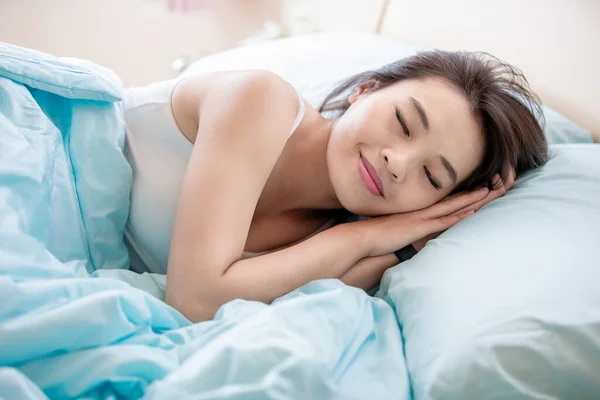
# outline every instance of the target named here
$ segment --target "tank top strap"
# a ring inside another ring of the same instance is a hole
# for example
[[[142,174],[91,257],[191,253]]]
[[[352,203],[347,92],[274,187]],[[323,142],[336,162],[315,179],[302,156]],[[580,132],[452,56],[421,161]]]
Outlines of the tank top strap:
[[[304,116],[306,107],[305,106],[305,102],[303,98],[299,92],[294,87],[294,90],[297,95],[299,103],[299,109],[296,117],[293,123],[290,133],[288,137],[292,135],[298,127],[300,124]]]

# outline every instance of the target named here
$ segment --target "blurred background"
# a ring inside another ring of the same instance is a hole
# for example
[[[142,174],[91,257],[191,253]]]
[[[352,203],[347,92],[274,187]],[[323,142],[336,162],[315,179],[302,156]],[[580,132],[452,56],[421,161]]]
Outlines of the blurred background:
[[[592,130],[600,131],[596,116],[600,109],[599,88],[584,83],[579,77],[592,76],[600,71],[600,57],[597,49],[600,44],[600,0],[335,0],[0,0],[0,41],[33,48],[56,55],[84,58],[113,69],[121,78],[126,86],[135,86],[173,77],[191,62],[209,54],[257,41],[324,31],[356,31],[376,33],[397,38],[409,43],[428,47],[487,51],[521,68],[543,100]],[[560,92],[553,88],[560,85]]]
[[[67,0],[0,0],[0,40],[41,50],[59,56],[70,56],[88,59],[115,70],[126,86],[140,85],[167,78],[180,66],[180,61],[192,60],[213,53],[254,41],[327,30],[354,30],[373,31],[384,0],[333,0],[329,1],[307,0]]]

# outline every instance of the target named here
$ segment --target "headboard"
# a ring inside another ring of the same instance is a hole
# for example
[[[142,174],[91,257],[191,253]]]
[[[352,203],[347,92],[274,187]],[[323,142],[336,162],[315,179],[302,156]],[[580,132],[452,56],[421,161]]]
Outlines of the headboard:
[[[384,0],[377,28],[380,34],[395,37],[416,45],[436,48],[486,51],[522,69],[533,88],[547,105],[561,112],[575,122],[591,131],[596,142],[600,142],[600,0],[494,0],[490,1],[470,0]]]

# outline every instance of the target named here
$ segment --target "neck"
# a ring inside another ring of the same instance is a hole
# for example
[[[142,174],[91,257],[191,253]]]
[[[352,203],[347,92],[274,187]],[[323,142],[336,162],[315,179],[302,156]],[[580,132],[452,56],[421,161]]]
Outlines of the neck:
[[[317,114],[305,119],[298,129],[291,137],[283,165],[285,181],[281,182],[283,197],[280,204],[285,204],[287,209],[318,210],[333,210],[343,208],[335,194],[330,178],[327,160],[327,148],[331,131],[334,121],[327,120]]]

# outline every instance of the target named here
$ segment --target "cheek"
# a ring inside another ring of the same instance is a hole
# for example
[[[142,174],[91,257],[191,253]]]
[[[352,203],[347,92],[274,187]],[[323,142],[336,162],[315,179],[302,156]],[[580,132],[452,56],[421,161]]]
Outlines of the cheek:
[[[425,187],[421,184],[413,181],[414,182],[405,182],[405,184],[398,188],[398,192],[396,197],[393,202],[393,213],[399,213],[415,211],[426,208],[442,200],[447,195]]]
[[[358,159],[358,156],[354,157],[354,152],[349,140],[338,134],[336,135],[332,134],[329,139],[326,152],[328,173],[334,191],[341,201],[343,201],[344,194],[351,191],[352,183],[352,166],[354,158]]]
[[[332,139],[336,141],[336,146],[348,147],[353,143],[360,140],[362,129],[360,122],[354,119],[349,115],[344,115],[338,121],[332,132]]]
[[[356,143],[367,143],[371,144],[378,143],[383,136],[384,138],[389,128],[383,125],[383,121],[387,120],[382,114],[381,107],[369,107],[366,105],[358,105],[354,108],[349,109],[339,120],[336,134]]]

